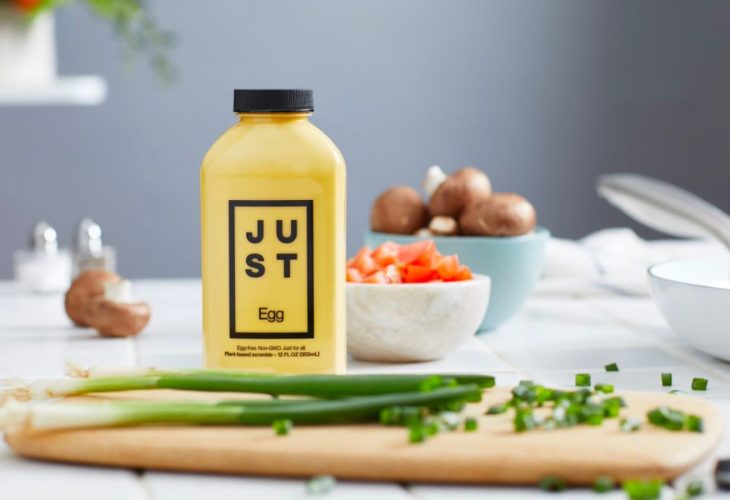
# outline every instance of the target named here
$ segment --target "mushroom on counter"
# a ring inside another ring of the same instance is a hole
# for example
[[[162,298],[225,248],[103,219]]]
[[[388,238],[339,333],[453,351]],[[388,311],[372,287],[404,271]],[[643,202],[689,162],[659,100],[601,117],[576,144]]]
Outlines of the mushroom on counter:
[[[112,337],[122,337],[136,335],[146,326],[150,318],[150,309],[147,303],[132,300],[131,283],[125,279],[118,282],[106,284],[104,296],[99,298],[94,298],[87,307],[90,324],[103,336]]]
[[[105,292],[105,284],[119,282],[122,278],[117,274],[109,271],[98,269],[85,271],[73,281],[65,296],[65,309],[68,316],[76,326],[85,327],[90,326],[87,317],[86,305],[94,298],[102,297]]]
[[[428,209],[417,191],[410,187],[401,186],[388,189],[379,195],[374,202],[371,213],[371,230],[379,232],[398,234],[413,234],[420,229],[428,225]]]
[[[458,218],[464,208],[489,197],[491,193],[491,183],[485,172],[473,167],[464,167],[447,176],[439,166],[432,166],[428,170],[422,186],[429,197],[428,209],[432,216],[446,216]]]
[[[95,329],[103,336],[123,337],[135,335],[141,332],[148,323],[151,315],[149,306],[144,302],[133,300],[131,292],[131,282],[114,273],[98,270],[90,270],[83,273],[73,281],[66,294],[65,301],[66,311],[70,319],[78,326],[89,326]]]
[[[536,212],[532,204],[526,198],[514,193],[495,193],[487,198],[476,203],[468,205],[462,213],[459,220],[462,233],[466,235],[483,236],[515,236],[524,234],[532,230],[536,224]]]

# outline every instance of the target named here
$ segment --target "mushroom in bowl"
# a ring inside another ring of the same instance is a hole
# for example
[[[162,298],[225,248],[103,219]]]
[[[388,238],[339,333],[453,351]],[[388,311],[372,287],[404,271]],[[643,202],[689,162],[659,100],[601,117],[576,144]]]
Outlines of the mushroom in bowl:
[[[477,332],[488,305],[490,292],[490,277],[478,275],[474,276],[468,268],[461,265],[455,255],[440,256],[432,240],[425,240],[407,245],[399,245],[388,241],[372,251],[366,247],[347,263],[347,323],[348,351],[357,359],[381,362],[412,362],[439,359],[448,354]]]

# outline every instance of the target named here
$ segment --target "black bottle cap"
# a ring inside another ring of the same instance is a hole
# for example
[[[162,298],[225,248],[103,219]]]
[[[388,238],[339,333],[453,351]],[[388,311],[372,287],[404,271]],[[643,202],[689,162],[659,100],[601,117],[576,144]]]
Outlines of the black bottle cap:
[[[313,103],[313,94],[311,89],[235,89],[233,110],[237,113],[254,113],[299,112],[311,112],[314,110]]]

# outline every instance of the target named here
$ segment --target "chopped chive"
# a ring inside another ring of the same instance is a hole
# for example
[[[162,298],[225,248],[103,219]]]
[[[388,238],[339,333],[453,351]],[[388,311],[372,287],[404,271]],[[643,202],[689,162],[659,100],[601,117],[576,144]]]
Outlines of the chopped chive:
[[[426,441],[428,434],[426,428],[420,424],[416,424],[418,425],[413,425],[409,427],[409,443],[421,443]]]
[[[283,436],[288,435],[292,428],[292,421],[288,419],[280,419],[272,421],[272,426],[277,436]]]
[[[686,426],[689,431],[702,433],[704,430],[704,425],[703,420],[701,417],[694,415],[688,415],[686,422]]]
[[[668,387],[672,386],[672,373],[666,372],[668,373],[661,373],[661,378],[662,386],[664,387]]]
[[[597,383],[594,388],[596,392],[600,392],[605,394],[609,394],[614,392],[614,386],[611,384],[601,383]]]
[[[702,481],[698,480],[693,480],[687,485],[686,490],[686,495],[691,498],[701,496],[704,492],[704,487]]]
[[[623,482],[623,488],[630,500],[655,500],[660,498],[662,489],[664,485],[664,481],[659,479],[651,479],[649,480],[627,480]]]
[[[671,390],[667,393],[673,395],[686,394],[685,392],[677,389],[672,389],[674,390]]]
[[[580,373],[575,375],[575,385],[578,387],[590,387],[591,385],[591,378],[590,374],[584,373]]]
[[[608,372],[618,372],[619,370],[617,363],[613,362],[614,363],[610,363],[604,366],[605,371]]]
[[[308,495],[323,495],[332,491],[336,485],[336,480],[333,476],[327,475],[320,476],[316,476],[312,478],[307,482],[306,489]]]
[[[671,431],[688,430],[692,432],[703,432],[704,426],[702,418],[695,415],[689,415],[679,410],[672,409],[665,406],[660,406],[648,412],[647,416],[649,421],[653,424]]]
[[[622,432],[629,433],[638,431],[640,429],[641,423],[638,419],[632,418],[623,418],[620,423],[620,429]]]
[[[560,478],[552,476],[548,476],[543,478],[539,482],[539,486],[542,490],[550,492],[557,492],[564,491],[567,487],[566,481]]]
[[[699,391],[705,391],[707,388],[708,384],[708,380],[705,378],[704,378],[697,377],[693,378],[691,386],[692,390]]]
[[[467,417],[464,422],[464,430],[468,432],[476,431],[478,427],[478,422],[476,418],[472,417]]]
[[[426,434],[430,437],[434,436],[438,434],[440,430],[440,426],[438,421],[434,419],[431,419],[423,423],[424,429],[425,427]]]
[[[588,425],[601,425],[603,421],[604,415],[604,411],[602,405],[588,404],[582,407],[580,413],[579,420]]]
[[[611,491],[615,488],[615,481],[609,476],[599,476],[594,482],[593,488],[594,492],[599,493],[605,493]]]
[[[537,425],[537,422],[531,410],[527,409],[517,409],[513,422],[514,426],[514,430],[517,432],[522,432],[534,429]]]
[[[436,416],[439,422],[444,430],[453,431],[457,429],[461,421],[460,417],[457,413],[445,411],[446,412],[441,412]]]
[[[493,405],[489,407],[486,413],[488,415],[498,415],[507,412],[508,408],[508,404],[504,403],[506,404],[503,404]]]

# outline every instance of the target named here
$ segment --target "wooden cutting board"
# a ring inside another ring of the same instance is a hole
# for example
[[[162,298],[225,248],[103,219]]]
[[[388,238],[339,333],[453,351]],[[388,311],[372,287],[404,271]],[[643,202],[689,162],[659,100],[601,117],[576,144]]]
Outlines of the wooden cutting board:
[[[367,425],[295,427],[287,437],[276,436],[271,428],[219,427],[183,427],[159,426],[43,432],[20,431],[6,435],[6,441],[17,454],[30,458],[120,467],[256,475],[298,476],[307,477],[326,473],[341,478],[411,482],[506,484],[534,484],[547,475],[561,476],[571,484],[591,484],[598,475],[608,475],[618,480],[630,478],[675,478],[711,454],[721,438],[725,419],[712,403],[693,397],[660,393],[622,393],[628,404],[622,415],[643,418],[648,410],[661,404],[703,416],[705,433],[672,432],[646,425],[639,432],[628,434],[620,432],[617,420],[609,420],[599,427],[585,426],[562,430],[513,433],[510,415],[483,416],[486,406],[508,400],[508,389],[501,388],[488,391],[482,403],[469,406],[467,413],[479,416],[479,431],[443,433],[422,444],[409,444],[406,429]],[[164,391],[115,394],[109,398],[211,399],[210,395]],[[242,395],[214,395],[215,399],[231,399]]]

